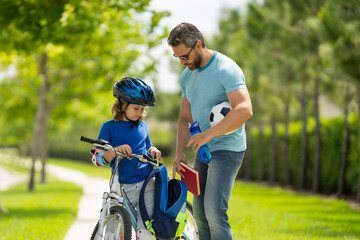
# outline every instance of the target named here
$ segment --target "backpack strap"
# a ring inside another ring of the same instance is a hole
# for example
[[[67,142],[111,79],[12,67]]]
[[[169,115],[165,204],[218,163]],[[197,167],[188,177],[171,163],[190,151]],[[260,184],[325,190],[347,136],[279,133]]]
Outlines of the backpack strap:
[[[153,228],[152,229],[152,225],[150,217],[146,208],[144,196],[146,185],[147,187],[147,184],[153,176],[158,175],[159,175],[159,171],[158,169],[154,169],[147,178],[144,182],[144,183],[140,192],[139,199],[139,208],[143,222],[145,226],[148,230],[152,232],[153,236],[155,236],[155,232]],[[156,191],[157,187],[155,185],[155,193]],[[154,204],[156,205],[156,200]],[[157,182],[154,184],[157,185]],[[156,179],[158,178],[157,176]],[[155,196],[156,198],[156,193]]]
[[[181,236],[185,228],[185,226],[187,222],[186,204],[186,203],[185,201],[182,207],[175,220],[175,221],[179,223],[178,229],[177,230],[175,236]]]
[[[157,189],[161,189],[161,191],[160,195],[155,194],[155,205],[157,202],[161,211],[166,212],[167,208],[168,198],[168,177],[167,170],[165,166],[161,166],[157,169],[159,170],[159,175],[161,183],[158,183],[160,184],[155,186],[160,188]]]
[[[154,209],[154,213],[160,211],[160,207],[165,213],[166,210],[168,190],[168,186],[167,173],[166,166],[161,166],[158,168],[153,170],[149,175],[145,181],[140,192],[139,201],[139,207],[142,219],[147,229],[152,232],[155,237],[155,232],[152,226],[152,221],[150,217],[146,208],[144,196],[145,194],[145,189],[147,185],[151,178],[155,176],[155,190]]]

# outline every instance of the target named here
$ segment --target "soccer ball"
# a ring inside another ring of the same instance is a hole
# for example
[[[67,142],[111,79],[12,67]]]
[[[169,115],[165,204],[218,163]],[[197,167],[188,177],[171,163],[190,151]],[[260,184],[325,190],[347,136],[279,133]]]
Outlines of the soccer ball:
[[[223,102],[214,106],[211,110],[209,115],[209,119],[211,127],[215,126],[218,123],[222,120],[224,119],[227,114],[232,108],[232,107],[229,102],[225,101],[226,102]],[[224,134],[226,135],[230,134],[236,131],[236,130]]]

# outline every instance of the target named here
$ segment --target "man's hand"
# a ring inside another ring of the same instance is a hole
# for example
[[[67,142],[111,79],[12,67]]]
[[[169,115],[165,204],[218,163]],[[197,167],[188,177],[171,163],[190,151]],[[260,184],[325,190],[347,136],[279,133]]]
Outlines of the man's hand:
[[[182,173],[182,172],[186,170],[180,165],[180,161],[181,162],[187,163],[187,161],[186,157],[184,153],[180,154],[177,154],[174,161],[173,168],[173,173],[172,177],[175,178],[176,172],[182,177],[184,177]]]
[[[200,149],[199,148],[209,142],[211,139],[208,135],[206,131],[205,132],[199,133],[191,137],[188,142],[186,146],[186,147],[190,147],[192,145],[193,150],[196,152]]]

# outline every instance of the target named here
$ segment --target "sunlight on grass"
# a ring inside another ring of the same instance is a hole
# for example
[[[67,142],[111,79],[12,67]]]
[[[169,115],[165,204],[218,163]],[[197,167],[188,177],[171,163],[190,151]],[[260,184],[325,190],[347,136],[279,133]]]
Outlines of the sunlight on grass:
[[[94,166],[91,161],[91,157],[89,157],[89,162],[82,162],[73,160],[56,158],[49,158],[48,163],[53,164],[60,165],[58,166],[66,167],[83,172],[84,172],[90,176],[94,177],[102,177],[106,179],[109,179],[111,175],[111,167],[107,166],[99,167]]]
[[[246,182],[236,182],[230,200],[228,213],[234,239],[256,240],[261,239],[287,240],[308,239],[312,240],[345,239],[360,239],[360,212],[353,209],[344,201],[333,199],[325,199],[315,195],[304,195],[277,187],[268,186]],[[74,219],[76,212],[73,205],[65,203],[62,198],[67,199],[72,197],[66,197],[71,191],[59,185],[61,183],[54,183],[50,189],[40,184],[38,193],[25,194],[25,186],[6,191],[2,195],[4,206],[14,212],[9,219],[4,220],[3,215],[0,215],[0,232],[10,232],[5,238],[2,233],[0,239],[30,239],[26,233],[35,232],[47,232],[47,237],[38,239],[62,239]],[[96,167],[91,163],[78,162],[65,159],[50,159],[49,163],[59,165],[81,171],[93,176],[109,179],[111,169],[107,167]],[[16,238],[9,238],[14,232],[18,234]],[[172,166],[167,166],[170,176]],[[192,194],[188,194],[188,198],[191,202]],[[62,200],[56,205],[57,198]],[[38,194],[35,200],[31,197]],[[44,203],[45,199],[50,202]],[[80,194],[75,196],[80,198]],[[77,203],[78,199],[73,201]]]
[[[64,239],[67,231],[76,218],[78,207],[78,203],[82,195],[82,189],[74,184],[68,183],[51,181],[50,183],[36,185],[36,191],[30,193],[27,189],[27,184],[21,184],[1,193],[1,197],[2,205],[10,212],[6,213],[0,213],[0,240],[17,240],[21,239],[28,240]]]
[[[265,186],[253,183],[236,182],[230,201],[229,219],[235,239],[360,239],[360,212],[351,209],[345,201],[323,199],[317,196],[311,196],[301,195],[291,191],[283,190],[282,188]]]
[[[348,205],[345,201],[330,199],[323,199],[317,196],[311,195],[303,195],[277,187],[266,186],[254,183],[242,182],[236,182],[230,199],[229,208],[229,218],[232,229],[234,240],[239,239],[254,240],[271,239],[315,239],[320,239],[324,240],[329,239],[360,239],[360,212],[352,209]],[[90,164],[75,162],[69,162],[69,160],[56,160],[52,159],[50,163],[58,164],[86,172],[100,177],[109,178],[110,170],[108,167],[103,168],[96,167]],[[172,166],[167,166],[169,176],[172,172]],[[188,200],[192,203],[192,194],[188,194]]]

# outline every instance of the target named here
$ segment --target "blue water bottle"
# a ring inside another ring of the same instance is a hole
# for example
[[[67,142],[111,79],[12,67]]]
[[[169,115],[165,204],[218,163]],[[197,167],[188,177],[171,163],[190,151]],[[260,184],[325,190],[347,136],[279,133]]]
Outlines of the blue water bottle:
[[[205,145],[201,146],[198,151],[199,156],[202,162],[206,163],[210,161],[212,158],[211,154],[207,145],[206,143]],[[190,127],[190,132],[192,137],[193,136],[197,134],[202,132],[200,129],[198,120],[197,122],[196,120]]]

